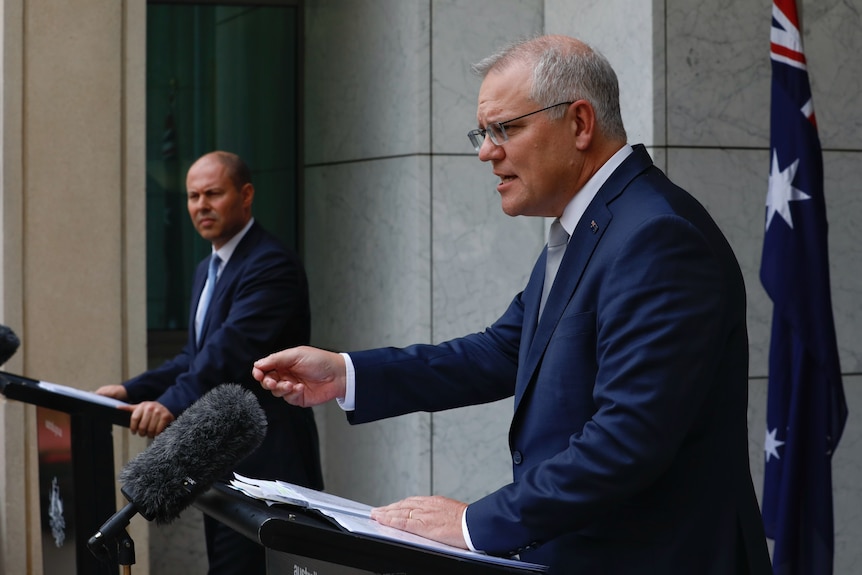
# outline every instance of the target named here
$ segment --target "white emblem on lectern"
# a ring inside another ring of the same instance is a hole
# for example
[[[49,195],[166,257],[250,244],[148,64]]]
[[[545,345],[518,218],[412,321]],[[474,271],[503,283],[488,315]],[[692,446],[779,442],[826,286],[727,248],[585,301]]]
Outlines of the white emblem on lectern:
[[[65,539],[65,520],[63,514],[63,502],[60,496],[59,483],[56,475],[52,481],[52,485],[49,504],[49,525],[50,525],[55,544],[58,548],[63,546]]]

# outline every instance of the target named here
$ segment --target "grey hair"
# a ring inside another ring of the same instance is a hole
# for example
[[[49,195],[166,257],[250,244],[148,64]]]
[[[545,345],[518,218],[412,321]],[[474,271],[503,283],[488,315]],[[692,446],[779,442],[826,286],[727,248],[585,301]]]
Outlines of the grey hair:
[[[534,38],[516,41],[471,66],[474,73],[483,78],[493,71],[499,71],[515,65],[527,65],[532,67],[532,83],[529,97],[541,107],[583,99],[591,104],[595,112],[598,125],[607,138],[625,141],[627,137],[620,112],[618,80],[613,68],[604,56],[586,44],[564,36],[541,36]],[[549,109],[547,113],[552,119],[558,119],[564,115],[565,107]]]

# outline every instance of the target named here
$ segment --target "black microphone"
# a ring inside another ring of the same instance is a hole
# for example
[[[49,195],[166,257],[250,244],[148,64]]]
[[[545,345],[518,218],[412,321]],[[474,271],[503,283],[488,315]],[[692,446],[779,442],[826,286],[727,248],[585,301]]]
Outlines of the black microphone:
[[[21,342],[12,329],[4,325],[0,325],[0,365],[4,364],[15,354]]]
[[[229,383],[217,386],[202,396],[156,437],[148,447],[125,465],[120,474],[121,491],[129,503],[102,525],[98,532],[88,540],[88,547],[95,556],[106,559],[112,555],[107,543],[126,533],[125,528],[138,512],[149,521],[155,520],[159,524],[171,523],[200,494],[208,489],[215,480],[233,470],[239,461],[252,452],[262,443],[266,432],[266,417],[255,395],[249,390],[238,384]]]

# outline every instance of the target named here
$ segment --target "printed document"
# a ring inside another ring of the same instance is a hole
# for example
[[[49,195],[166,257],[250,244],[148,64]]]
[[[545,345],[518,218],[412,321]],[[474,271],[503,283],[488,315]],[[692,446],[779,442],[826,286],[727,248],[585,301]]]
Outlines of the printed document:
[[[380,524],[371,518],[371,506],[334,495],[278,480],[274,481],[250,478],[234,473],[234,478],[228,485],[248,496],[271,504],[282,503],[315,510],[329,517],[344,529],[350,532],[411,544],[418,547],[485,562],[542,572],[547,570],[545,566],[523,562],[518,560],[496,557],[451,546]]]

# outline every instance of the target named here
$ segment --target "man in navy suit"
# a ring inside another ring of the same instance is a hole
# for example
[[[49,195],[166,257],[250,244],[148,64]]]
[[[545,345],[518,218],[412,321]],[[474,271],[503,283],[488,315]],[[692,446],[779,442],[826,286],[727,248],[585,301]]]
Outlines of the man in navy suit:
[[[498,321],[484,331],[440,344],[338,354],[306,347],[282,351],[255,362],[254,377],[275,395],[303,407],[338,398],[354,424],[421,410],[436,411],[514,396],[514,413],[508,437],[515,480],[470,505],[441,496],[415,496],[375,510],[372,516],[381,523],[453,545],[548,565],[553,573],[666,575],[671,574],[728,575],[772,573],[749,465],[747,421],[748,353],[745,286],[732,249],[704,207],[657,169],[643,146],[629,146],[621,118],[616,76],[606,60],[583,43],[563,36],[546,36],[518,43],[475,65],[483,79],[478,98],[478,128],[468,134],[482,161],[491,163],[505,214],[555,218],[552,228],[562,227],[562,259],[557,274],[545,280],[547,248],[542,251],[528,284]]]
[[[284,480],[321,490],[322,484],[317,429],[311,409],[289,405],[261,389],[249,373],[254,359],[284,347],[309,343],[310,321],[307,280],[300,259],[254,221],[251,210],[255,191],[247,165],[235,154],[218,151],[204,155],[193,164],[187,174],[187,200],[190,219],[201,236],[212,244],[212,254],[198,265],[193,285],[188,340],[182,352],[171,360],[120,385],[103,386],[96,392],[132,403],[130,430],[142,436],[154,437],[209,389],[226,382],[243,384],[254,391],[267,417],[267,434],[261,446],[239,463],[236,471],[249,476]],[[265,574],[264,548],[206,515],[205,524],[210,574]],[[204,299],[209,261],[218,255],[215,283],[207,306]]]

